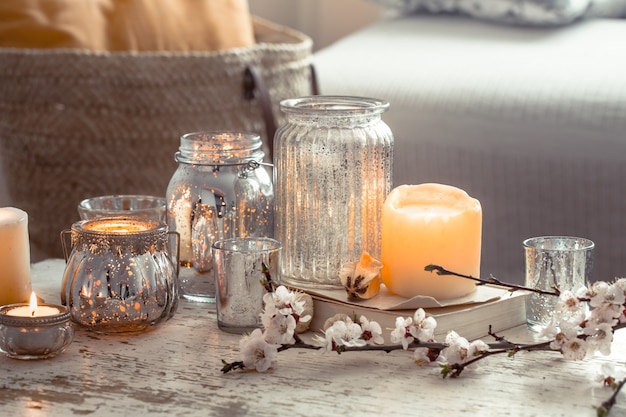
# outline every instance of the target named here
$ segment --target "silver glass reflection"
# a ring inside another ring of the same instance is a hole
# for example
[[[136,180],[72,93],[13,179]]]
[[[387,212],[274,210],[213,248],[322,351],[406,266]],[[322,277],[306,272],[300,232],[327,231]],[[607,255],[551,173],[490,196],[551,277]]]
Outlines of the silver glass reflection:
[[[142,331],[172,317],[177,309],[178,295],[177,265],[173,263],[170,248],[171,236],[176,234],[168,231],[166,224],[153,220],[139,220],[119,217],[103,217],[91,220],[84,220],[74,223],[69,231],[63,231],[62,242],[67,263],[64,272],[61,291],[61,302],[68,307],[72,321],[96,332],[107,333],[126,333]],[[71,252],[67,246],[65,239],[69,235],[71,239]]]
[[[586,238],[563,236],[546,236],[530,238],[523,242],[525,253],[525,286],[550,291],[557,287],[560,291],[569,290],[576,290],[588,284],[593,264],[593,258],[594,242]],[[551,322],[558,297],[533,293],[526,298],[526,314],[528,327],[534,331],[539,331]]]
[[[215,288],[213,276],[211,247],[214,241],[237,237],[273,236],[274,204],[273,184],[267,171],[262,165],[264,155],[260,136],[254,133],[238,132],[197,132],[183,135],[180,139],[180,147],[175,156],[178,166],[169,183],[166,194],[167,204],[167,222],[169,229],[180,233],[180,284],[181,296],[188,301],[204,302],[215,303]]]
[[[261,320],[260,315],[263,310],[263,297],[266,291],[263,281],[277,280],[281,248],[280,242],[270,238],[234,238],[217,242],[213,245],[215,278],[217,283],[218,294],[217,299],[217,319],[219,328],[230,333],[245,333],[261,326]]]
[[[382,240],[381,219],[384,201],[392,186],[393,135],[388,126],[382,121],[381,116],[389,107],[389,102],[369,98],[334,96],[316,96],[285,100],[279,104],[288,119],[276,133],[274,149],[276,205],[275,238],[283,243],[281,279],[287,284],[303,288],[342,288],[338,274],[343,264],[358,260],[364,250],[379,259]]]

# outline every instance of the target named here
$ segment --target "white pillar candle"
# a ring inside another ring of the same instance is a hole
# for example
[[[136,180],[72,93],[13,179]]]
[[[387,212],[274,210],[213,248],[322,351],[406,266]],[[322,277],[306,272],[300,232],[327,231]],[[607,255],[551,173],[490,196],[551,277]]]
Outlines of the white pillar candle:
[[[0,211],[0,305],[28,302],[31,291],[30,266],[30,253],[28,229],[28,214],[22,210],[11,207],[2,207]]]
[[[392,191],[385,200],[382,218],[382,236],[381,259],[383,266],[381,273],[382,280],[391,292],[409,298],[420,295],[443,299],[457,298],[468,294],[475,290],[475,282],[455,276],[440,276],[433,272],[424,271],[424,267],[429,264],[437,264],[451,271],[478,277],[480,272],[482,214],[480,202],[470,196],[464,191],[451,185],[429,184],[399,186]]]

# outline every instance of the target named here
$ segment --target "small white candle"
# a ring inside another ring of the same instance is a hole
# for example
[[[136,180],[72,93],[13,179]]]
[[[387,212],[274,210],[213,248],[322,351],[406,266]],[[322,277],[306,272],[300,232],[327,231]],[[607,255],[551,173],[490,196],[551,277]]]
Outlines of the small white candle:
[[[0,212],[0,305],[13,304],[27,301],[31,292],[30,261],[30,251],[28,229],[28,214],[22,210],[11,207],[1,207]]]
[[[400,185],[389,194],[384,204],[382,219],[382,236],[381,259],[384,266],[381,271],[382,280],[391,292],[410,298],[418,295],[429,296],[439,299],[457,298],[468,294],[475,290],[475,282],[454,276],[440,276],[432,272],[425,271],[424,267],[429,264],[437,264],[451,271],[478,277],[480,272],[482,214],[480,202],[469,196],[465,191],[451,186],[438,184]]]
[[[36,295],[32,291],[29,305],[20,306],[7,311],[7,315],[11,316],[26,317],[43,317],[56,315],[60,314],[61,310],[60,308],[48,306],[38,306]]]

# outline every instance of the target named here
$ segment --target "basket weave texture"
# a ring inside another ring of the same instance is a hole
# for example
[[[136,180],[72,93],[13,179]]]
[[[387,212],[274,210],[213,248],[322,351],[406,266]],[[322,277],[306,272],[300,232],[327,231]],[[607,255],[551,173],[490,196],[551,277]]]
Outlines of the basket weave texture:
[[[245,68],[255,66],[264,79],[278,123],[283,122],[278,106],[281,99],[310,95],[311,39],[302,33],[255,17],[253,22],[257,44],[252,47],[205,53],[100,53],[78,50],[0,49],[0,156],[11,204],[28,212],[32,259],[62,255],[59,233],[78,220],[77,205],[83,198],[112,194],[142,194],[164,196],[167,185],[177,166],[173,157],[179,146],[179,138],[184,133],[205,130],[231,130],[257,132],[267,141],[259,98],[244,98],[243,83]]]

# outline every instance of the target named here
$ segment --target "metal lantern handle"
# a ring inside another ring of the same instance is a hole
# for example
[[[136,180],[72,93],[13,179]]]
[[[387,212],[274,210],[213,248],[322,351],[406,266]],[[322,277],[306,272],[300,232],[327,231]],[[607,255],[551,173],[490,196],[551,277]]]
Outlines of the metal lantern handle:
[[[60,232],[60,236],[63,254],[66,263],[68,262],[70,250],[71,250],[71,230],[67,229],[64,230]]]

